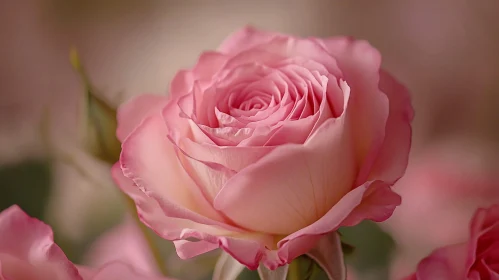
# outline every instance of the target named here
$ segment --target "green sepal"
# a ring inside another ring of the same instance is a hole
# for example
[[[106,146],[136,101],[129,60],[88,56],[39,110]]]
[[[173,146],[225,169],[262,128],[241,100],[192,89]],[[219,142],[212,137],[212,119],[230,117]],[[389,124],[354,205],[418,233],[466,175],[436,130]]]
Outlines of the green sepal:
[[[119,160],[121,149],[121,145],[116,136],[117,123],[116,114],[116,109],[111,106],[97,94],[97,91],[87,76],[76,49],[72,48],[70,52],[70,61],[75,71],[79,74],[84,86],[84,91],[82,103],[81,129],[81,133],[83,145],[86,151],[97,158],[106,162],[113,164]]]

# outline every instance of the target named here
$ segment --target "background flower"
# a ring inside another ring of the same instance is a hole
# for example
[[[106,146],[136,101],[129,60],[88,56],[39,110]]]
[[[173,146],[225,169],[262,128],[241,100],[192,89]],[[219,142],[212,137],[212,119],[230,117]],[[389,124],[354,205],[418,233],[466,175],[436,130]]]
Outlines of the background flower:
[[[465,241],[469,238],[468,223],[478,207],[487,207],[495,203],[499,203],[499,181],[497,177],[497,157],[487,143],[477,143],[470,139],[455,139],[451,141],[445,141],[428,148],[412,159],[405,176],[395,185],[394,190],[402,196],[403,203],[397,209],[392,217],[381,225],[391,234],[398,246],[397,253],[393,258],[392,273],[393,279],[399,279],[414,270],[418,262],[437,248]]]
[[[497,279],[499,276],[499,271],[498,267],[499,261],[498,253],[499,247],[497,241],[499,237],[499,205],[494,205],[487,209],[481,208],[476,211],[470,224],[470,239],[466,242],[460,243],[437,249],[419,263],[416,273],[409,278],[419,280],[434,279],[438,276],[442,279]]]
[[[67,259],[63,251],[54,243],[52,231],[49,226],[34,218],[29,217],[17,206],[13,206],[0,213],[0,231],[2,238],[0,242],[0,275],[2,279],[23,280],[36,280],[34,279],[53,280],[114,280],[154,280],[167,279],[160,277],[155,277],[137,272],[134,267],[138,263],[126,264],[113,259],[112,262],[106,262],[97,267],[93,268],[81,266],[76,266]],[[141,256],[135,256],[135,260],[139,260]]]

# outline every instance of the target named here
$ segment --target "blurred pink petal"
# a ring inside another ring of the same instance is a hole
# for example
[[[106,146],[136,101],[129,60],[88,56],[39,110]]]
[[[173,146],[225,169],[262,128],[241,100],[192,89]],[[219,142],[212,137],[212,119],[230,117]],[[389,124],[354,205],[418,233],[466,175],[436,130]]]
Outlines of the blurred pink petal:
[[[94,267],[98,267],[107,263],[118,261],[129,265],[138,271],[141,271],[148,275],[160,275],[160,271],[156,265],[154,258],[142,233],[135,221],[131,218],[127,218],[123,223],[105,233],[94,242],[85,256],[85,263]]]
[[[68,260],[63,252],[53,241],[53,233],[49,226],[38,220],[28,216],[17,206],[12,206],[0,213],[0,262],[2,265],[2,276],[10,280],[33,280],[37,279],[50,280],[81,280],[76,267]]]
[[[419,280],[446,279],[495,280],[499,279],[499,204],[486,209],[481,208],[476,211],[470,224],[470,239],[466,242],[461,243],[437,249],[429,256],[422,260],[419,264],[415,273],[410,279]]]
[[[394,238],[398,246],[392,269],[392,276],[396,279],[408,274],[415,269],[416,264],[424,257],[437,248],[465,241],[469,236],[468,223],[477,207],[486,207],[499,201],[499,182],[496,175],[497,170],[492,147],[486,143],[460,139],[456,139],[430,146],[412,159],[406,174],[395,186],[396,192],[402,196],[402,204],[398,207],[393,216],[382,225]]]

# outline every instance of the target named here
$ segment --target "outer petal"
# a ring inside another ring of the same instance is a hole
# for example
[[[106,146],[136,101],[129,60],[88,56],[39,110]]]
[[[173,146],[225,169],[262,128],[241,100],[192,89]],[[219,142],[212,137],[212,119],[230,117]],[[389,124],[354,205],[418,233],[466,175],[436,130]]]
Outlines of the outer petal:
[[[161,110],[166,105],[168,101],[168,97],[164,96],[149,94],[142,94],[144,95],[139,95],[133,98],[121,106],[119,108],[117,112],[117,119],[118,123],[117,132],[117,137],[122,143],[128,135],[148,116],[152,114]]]
[[[380,89],[387,95],[390,104],[389,115],[386,125],[385,138],[376,160],[371,171],[370,178],[383,180],[387,182],[394,182],[404,174],[407,166],[412,137],[412,130],[411,123],[414,116],[414,112],[412,107],[409,93],[407,89],[386,72],[382,70],[380,73]]]
[[[465,264],[467,256],[467,243],[460,244],[439,249],[434,252],[428,257],[422,260],[418,266],[415,279],[420,280],[447,279],[466,279]]]
[[[178,160],[173,146],[167,138],[168,132],[166,126],[161,117],[161,113],[157,112],[145,120],[126,140],[122,145],[123,149],[120,160],[122,170],[124,175],[132,180],[141,191],[158,201],[159,205],[172,216],[182,218],[187,218],[197,221],[214,224],[224,220],[206,201],[198,188],[181,167]]]
[[[277,147],[265,157],[255,164],[248,167],[231,178],[219,193],[214,202],[214,206],[230,218],[237,224],[249,229],[256,231],[282,235],[286,235],[309,225],[321,217],[338,201],[349,191],[355,178],[356,167],[353,161],[353,149],[350,145],[351,141],[349,133],[345,128],[344,119],[330,119],[303,145],[286,145]]]
[[[265,244],[271,244],[272,237],[268,237],[263,235],[243,233],[230,231],[217,226],[203,224],[187,219],[169,217],[158,204],[158,201],[148,196],[137,188],[132,181],[124,177],[118,164],[115,164],[112,169],[113,177],[122,190],[130,196],[135,201],[140,219],[145,224],[152,229],[160,236],[168,240],[189,240],[189,244],[185,241],[175,243],[178,254],[181,258],[188,258],[219,247],[222,248],[231,255],[251,269],[256,269],[265,252],[264,248]]]
[[[17,206],[12,206],[0,213],[0,254],[4,254],[15,258],[19,261],[25,261],[34,271],[41,279],[67,280],[82,280],[76,268],[66,257],[62,250],[53,242],[53,233],[49,226],[38,220],[27,215]],[[4,265],[2,273],[7,278],[14,273],[19,273],[22,271],[14,271],[15,267]]]
[[[138,214],[142,221],[161,236],[169,240],[183,239],[179,237],[184,229],[194,229],[214,234],[227,234],[231,232],[218,227],[204,224],[192,220],[188,217],[184,218],[172,217],[171,214],[178,214],[174,211],[165,211],[165,207],[162,207],[160,202],[153,197],[149,196],[138,188],[133,181],[123,175],[119,164],[115,164],[112,169],[112,174],[115,181],[122,191],[123,191],[133,199],[137,207]],[[180,212],[184,211],[188,213],[185,216],[193,215],[194,217],[199,219],[197,216],[188,210],[180,209]],[[160,224],[160,226],[156,226],[156,224]]]
[[[192,90],[194,83],[194,75],[192,71],[186,70],[181,70],[174,76],[170,84],[169,92],[171,97],[174,99],[177,99],[182,96],[188,93]]]
[[[282,239],[278,244],[280,258],[289,261],[308,251],[320,237],[322,235],[336,230],[342,226],[352,226],[357,224],[363,220],[369,219],[378,222],[387,219],[392,213],[396,206],[400,205],[400,197],[392,191],[389,186],[379,181],[369,182],[364,185],[353,190],[347,194],[321,218],[314,223]]]
[[[367,180],[371,170],[374,165],[385,138],[385,129],[389,113],[389,101],[386,95],[379,90],[379,73],[381,62],[381,56],[377,50],[364,41],[358,41],[348,38],[340,38],[325,39],[314,39],[320,44],[336,59],[343,74],[344,79],[348,84],[351,90],[351,93],[348,106],[349,124],[353,129],[353,141],[355,141],[358,153],[357,158],[357,162],[364,162],[357,181],[358,186],[362,184]]]
[[[251,26],[246,26],[240,30],[235,32],[224,40],[218,48],[220,52],[233,55],[254,47],[260,44],[269,42],[275,37],[279,34],[259,30]]]

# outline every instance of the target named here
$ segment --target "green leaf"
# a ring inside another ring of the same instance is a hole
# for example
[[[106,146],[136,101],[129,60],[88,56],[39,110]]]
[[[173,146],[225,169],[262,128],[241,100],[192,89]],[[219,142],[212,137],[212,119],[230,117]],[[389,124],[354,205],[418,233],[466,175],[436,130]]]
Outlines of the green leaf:
[[[96,93],[97,91],[90,81],[86,73],[76,50],[73,47],[70,52],[70,61],[73,67],[80,76],[84,85],[83,108],[82,125],[82,139],[85,150],[99,159],[112,164],[118,161],[121,150],[121,145],[116,136],[117,121],[116,116],[116,110],[100,97]]]
[[[328,280],[328,275],[313,259],[306,255],[302,255],[294,260],[289,266],[288,277],[287,275],[287,280]]]
[[[343,253],[345,256],[353,254],[355,250],[355,247],[347,243],[343,242],[342,241],[341,245]]]

